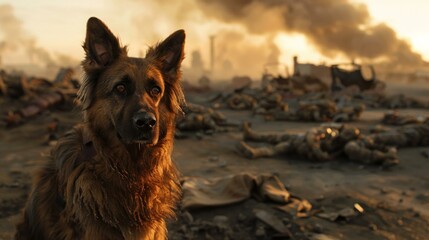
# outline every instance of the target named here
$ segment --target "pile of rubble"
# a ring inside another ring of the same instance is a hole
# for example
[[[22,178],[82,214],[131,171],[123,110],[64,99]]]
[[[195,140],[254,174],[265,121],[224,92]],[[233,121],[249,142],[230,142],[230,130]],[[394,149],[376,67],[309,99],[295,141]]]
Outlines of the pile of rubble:
[[[387,95],[381,92],[373,92],[369,91],[367,92],[351,91],[347,91],[341,94],[337,93],[335,97],[338,97],[338,94],[341,98],[345,98],[351,101],[356,103],[363,104],[370,108],[382,108],[393,109],[410,108],[425,109],[429,109],[429,102],[402,94]]]
[[[4,125],[9,127],[19,125],[32,118],[53,107],[59,107],[67,109],[71,109],[73,105],[73,101],[79,88],[79,82],[73,78],[74,72],[72,69],[61,69],[53,82],[43,78],[29,77],[22,75],[16,75],[8,74],[4,71],[0,71],[0,99],[1,111],[0,125]]]
[[[422,108],[429,109],[429,102],[406,96],[403,94],[397,94],[395,95],[387,96],[383,96],[379,99],[378,104],[379,107],[391,109],[406,108]]]
[[[255,108],[257,104],[257,102],[256,98],[249,94],[239,92],[230,95],[226,98],[225,102],[229,109],[236,110],[251,110]]]
[[[232,94],[226,101],[230,109],[241,110],[252,110],[254,114],[258,114],[265,115],[267,120],[302,121],[329,122],[327,121],[342,122],[348,122],[357,120],[366,108],[387,108],[391,109],[404,108],[429,108],[429,103],[416,99],[402,95],[397,95],[387,96],[383,94],[367,93],[361,93],[353,95],[332,95],[326,92],[312,93],[292,98],[286,98],[281,94],[268,87],[259,93],[254,89]],[[420,122],[418,118],[415,122]]]
[[[242,140],[237,146],[239,153],[249,158],[274,157],[272,156],[295,154],[307,159],[319,161],[329,161],[340,157],[344,157],[351,160],[367,164],[380,164],[386,166],[395,165],[399,163],[397,152],[398,147],[429,146],[429,123],[423,124],[413,124],[394,129],[384,129],[368,134],[362,134],[360,129],[346,125],[334,124],[322,125],[321,127],[312,129],[302,134],[290,134],[286,133],[278,134],[255,133],[246,122],[243,127],[244,131],[244,140],[249,141],[270,143],[271,145],[263,147],[253,147]]]
[[[405,114],[401,114],[397,111],[390,111],[386,113],[385,113],[381,122],[386,125],[403,126],[403,125],[412,124],[426,123],[429,122],[429,118],[427,117],[413,115]]]
[[[325,92],[329,89],[328,85],[318,78],[313,76],[305,75],[294,75],[289,77],[285,77],[279,76],[275,77],[271,75],[263,75],[262,84],[263,89],[265,86],[270,85],[275,89],[282,92],[289,93],[294,96],[300,96],[304,94],[318,92]]]
[[[357,120],[366,107],[362,104],[358,104],[348,101],[335,101],[326,96],[318,99],[299,99],[291,101],[289,105],[281,110],[276,111],[265,117],[274,119],[272,120],[289,121],[303,121],[326,122],[332,121],[335,122],[348,122]]]
[[[386,108],[390,109],[405,108],[429,108],[429,103],[419,99],[406,96],[402,94],[390,95],[386,95],[383,90],[384,88],[364,91],[355,85],[349,86],[338,92],[330,92],[327,86],[321,80],[307,76],[294,76],[286,78],[269,76],[267,75],[262,80],[261,88],[251,88],[251,84],[243,84],[236,87],[232,93],[221,95],[213,105],[217,107],[223,107],[235,110],[250,110],[255,114],[260,114],[265,115],[268,119],[302,121],[315,121],[322,122],[327,121],[344,122],[353,121],[357,119],[365,108]]]
[[[184,116],[178,119],[176,123],[176,127],[178,131],[176,131],[176,137],[180,138],[184,135],[183,132],[202,132],[207,134],[211,134],[215,132],[223,132],[227,131],[231,127],[238,128],[239,124],[227,120],[227,119],[222,113],[211,108],[196,104],[189,103],[183,107]]]
[[[276,77],[269,75],[265,75],[262,80],[262,84],[261,88],[251,88],[251,84],[233,84],[234,93],[227,94],[221,98],[221,105],[223,105],[227,108],[235,110],[246,110],[261,111],[262,108],[266,111],[270,111],[274,109],[281,109],[285,99],[295,97],[314,92],[324,92],[328,90],[327,85],[317,78],[306,76],[294,76],[286,78],[280,76]]]
[[[264,115],[267,120],[311,121],[322,122],[328,121],[343,122],[353,121],[359,118],[362,112],[365,108],[365,105],[347,98],[335,98],[326,91],[326,88],[318,88],[313,91],[308,90],[297,93],[291,90],[295,88],[290,86],[284,82],[295,82],[292,86],[298,86],[297,83],[305,77],[294,76],[286,80],[282,78],[276,78],[262,84],[262,89],[250,88],[249,84],[237,89],[232,93],[219,98],[223,103],[218,102],[214,104],[218,107],[223,106],[230,109],[237,110],[250,110],[255,114]]]

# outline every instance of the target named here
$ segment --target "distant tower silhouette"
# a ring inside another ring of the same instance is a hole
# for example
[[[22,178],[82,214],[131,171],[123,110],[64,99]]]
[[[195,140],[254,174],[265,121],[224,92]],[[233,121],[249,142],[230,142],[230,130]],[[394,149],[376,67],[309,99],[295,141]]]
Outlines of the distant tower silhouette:
[[[215,64],[215,48],[214,43],[215,37],[216,36],[212,35],[210,37],[210,71],[213,75]]]

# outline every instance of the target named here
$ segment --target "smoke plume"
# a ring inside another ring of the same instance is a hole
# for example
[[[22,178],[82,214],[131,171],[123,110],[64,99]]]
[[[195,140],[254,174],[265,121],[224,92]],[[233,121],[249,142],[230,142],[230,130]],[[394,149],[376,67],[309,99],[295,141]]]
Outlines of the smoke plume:
[[[278,37],[278,33],[298,33],[303,35],[324,55],[331,58],[339,57],[359,60],[363,62],[382,63],[396,68],[405,66],[418,67],[426,64],[420,55],[413,51],[409,43],[399,38],[391,27],[382,23],[375,25],[366,6],[362,4],[353,3],[352,0],[263,0],[184,0],[180,1],[166,0],[129,0],[125,1],[109,0],[107,5],[110,9],[103,18],[110,26],[110,22],[119,23],[120,31],[116,31],[130,46],[130,53],[134,54],[132,49],[137,47],[138,55],[142,55],[146,47],[164,38],[177,29],[184,28],[187,33],[186,52],[190,54],[185,60],[185,64],[190,65],[191,53],[198,50],[206,65],[202,72],[210,71],[210,36],[215,36],[215,73],[218,77],[227,78],[231,75],[248,75],[259,78],[265,64],[276,64],[281,53],[274,40]],[[14,13],[12,6],[4,4],[0,6],[0,57],[12,52],[25,53],[29,60],[47,66],[75,62],[71,59],[57,53],[51,53],[38,45],[34,36],[25,30],[21,21]]]
[[[216,53],[215,60],[216,58],[215,72],[219,78],[228,79],[235,75],[247,75],[260,77],[265,64],[277,64],[281,52],[271,38],[264,38],[259,42],[253,42],[249,39],[253,38],[247,34],[235,31],[222,31],[217,34],[215,39]]]
[[[239,0],[235,1],[221,0],[197,0],[199,7],[204,11],[206,15],[218,20],[230,23],[239,23],[252,33],[261,34],[280,32],[300,33],[305,35],[317,48],[325,56],[332,57],[339,54],[351,58],[359,58],[365,60],[372,60],[377,59],[405,66],[417,66],[424,63],[420,54],[413,52],[409,43],[398,38],[394,30],[386,24],[372,24],[369,12],[365,5],[352,3],[348,0],[268,0],[264,1],[256,0]]]
[[[37,42],[35,38],[25,30],[21,22],[14,13],[14,8],[10,5],[4,4],[0,6],[0,56],[4,56],[6,52],[12,52],[23,51],[32,63],[39,63],[47,67],[55,67],[59,65],[64,65],[64,63],[60,62],[54,60],[49,52],[45,49],[37,45]],[[77,62],[70,59],[70,58],[60,54],[57,54],[59,60],[67,60],[67,64],[73,63],[74,66]]]
[[[194,0],[173,1],[169,0],[155,0],[145,1],[129,0],[125,6],[118,1],[113,1],[115,9],[122,9],[119,11],[125,11],[124,6],[129,13],[131,8],[139,10],[131,13],[130,21],[133,28],[133,35],[136,41],[144,41],[149,45],[164,38],[173,31],[180,28],[184,28],[187,34],[186,43],[186,51],[188,54],[185,60],[192,60],[192,52],[198,50],[205,61],[204,72],[209,72],[210,68],[210,43],[209,38],[211,35],[215,36],[215,56],[214,71],[210,77],[217,78],[228,79],[236,75],[247,75],[260,78],[266,63],[276,63],[280,55],[280,51],[274,42],[274,35],[268,34],[261,35],[251,34],[246,29],[226,23],[222,20],[208,18],[198,2]],[[198,72],[202,72],[200,66],[194,70],[191,62],[189,71],[184,71],[185,77],[194,78],[192,80],[198,79],[191,76]]]

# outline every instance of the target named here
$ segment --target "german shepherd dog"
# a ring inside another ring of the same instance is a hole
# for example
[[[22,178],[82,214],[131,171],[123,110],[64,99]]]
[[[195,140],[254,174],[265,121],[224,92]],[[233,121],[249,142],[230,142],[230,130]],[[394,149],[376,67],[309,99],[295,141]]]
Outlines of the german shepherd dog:
[[[78,99],[83,110],[84,122],[74,128],[59,140],[51,155],[52,160],[40,171],[36,178],[23,214],[23,220],[17,226],[16,239],[86,239],[90,240],[107,239],[167,239],[166,219],[173,217],[176,204],[180,196],[180,187],[178,181],[178,173],[171,159],[176,117],[182,113],[181,106],[186,103],[179,82],[181,75],[180,68],[184,55],[185,32],[181,30],[176,31],[163,41],[148,50],[145,58],[127,57],[127,48],[121,46],[118,40],[103,22],[93,16],[88,20],[86,38],[83,45],[86,55],[82,65],[86,76],[78,93]]]

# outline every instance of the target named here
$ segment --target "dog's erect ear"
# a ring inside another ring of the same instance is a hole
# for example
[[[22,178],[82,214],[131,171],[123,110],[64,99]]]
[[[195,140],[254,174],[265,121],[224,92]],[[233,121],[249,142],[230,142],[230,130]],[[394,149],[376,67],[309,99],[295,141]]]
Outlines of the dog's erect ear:
[[[186,35],[184,30],[178,30],[172,34],[148,53],[150,55],[154,55],[155,59],[161,64],[161,68],[163,72],[167,74],[170,80],[174,80],[178,79],[180,70],[181,63],[184,58],[184,47],[185,39]]]
[[[185,100],[183,92],[178,80],[180,79],[181,71],[180,72],[181,63],[184,57],[185,30],[178,30],[172,34],[163,41],[153,48],[150,48],[145,58],[150,58],[156,63],[161,70],[163,75],[165,78],[166,90],[163,98],[170,110],[176,114],[182,112],[181,106],[185,105]]]
[[[102,21],[94,17],[88,18],[87,27],[86,38],[83,47],[85,51],[86,55],[86,60],[92,64],[96,64],[100,67],[108,65],[118,58],[121,52],[121,49],[118,38],[114,36],[112,32],[109,29]]]

